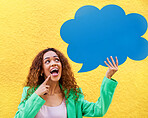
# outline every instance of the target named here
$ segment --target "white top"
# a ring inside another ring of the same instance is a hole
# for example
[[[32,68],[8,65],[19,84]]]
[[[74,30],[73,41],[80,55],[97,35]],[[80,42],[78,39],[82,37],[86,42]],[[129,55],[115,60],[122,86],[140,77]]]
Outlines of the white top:
[[[43,105],[37,114],[34,118],[67,118],[67,109],[66,108],[65,97],[62,102],[59,106],[54,107],[50,107],[45,105]]]

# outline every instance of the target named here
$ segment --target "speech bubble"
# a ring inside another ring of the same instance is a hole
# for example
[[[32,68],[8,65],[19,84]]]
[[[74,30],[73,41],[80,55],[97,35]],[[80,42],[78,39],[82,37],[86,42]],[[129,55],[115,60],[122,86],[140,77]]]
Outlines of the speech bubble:
[[[71,60],[77,63],[83,63],[82,68],[77,72],[85,72],[90,71],[98,67],[100,65],[107,67],[106,66],[104,62],[104,60],[105,62],[107,57],[113,56],[114,60],[116,55],[117,57],[120,65],[124,63],[128,57],[133,60],[139,61],[145,59],[148,55],[148,41],[144,38],[140,36],[144,35],[147,29],[147,22],[145,18],[141,15],[136,13],[131,13],[126,15],[123,9],[120,7],[116,5],[109,5],[105,6],[100,10],[96,7],[91,5],[87,5],[78,9],[75,14],[74,19],[67,20],[61,27],[60,32],[61,37],[68,45],[69,43],[67,50],[68,55]]]

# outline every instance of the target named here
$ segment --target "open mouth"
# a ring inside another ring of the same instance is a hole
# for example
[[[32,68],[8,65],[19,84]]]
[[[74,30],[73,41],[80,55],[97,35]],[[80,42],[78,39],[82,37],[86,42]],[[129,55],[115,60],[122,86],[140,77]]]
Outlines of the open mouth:
[[[60,71],[56,68],[53,69],[49,72],[54,76],[58,76],[59,72]]]

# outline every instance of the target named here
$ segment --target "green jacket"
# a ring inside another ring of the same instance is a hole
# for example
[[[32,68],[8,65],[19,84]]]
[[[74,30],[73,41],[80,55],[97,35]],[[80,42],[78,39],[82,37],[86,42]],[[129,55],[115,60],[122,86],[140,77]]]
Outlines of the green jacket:
[[[111,79],[104,77],[104,79],[103,79],[100,91],[100,96],[97,101],[96,103],[90,102],[89,102],[86,100],[85,100],[83,95],[80,96],[77,102],[73,99],[73,94],[69,93],[70,97],[68,99],[68,104],[66,104],[67,110],[67,117],[70,118],[82,118],[82,116],[91,117],[100,117],[104,116],[107,111],[112,100],[115,89],[118,83],[117,81],[111,78]],[[27,89],[30,87],[24,87],[23,90],[21,101],[18,107],[18,110],[15,115],[15,118],[34,118],[39,111],[42,106],[45,102],[45,100],[43,99],[34,92],[28,99],[23,102],[22,101],[25,97],[27,93]]]

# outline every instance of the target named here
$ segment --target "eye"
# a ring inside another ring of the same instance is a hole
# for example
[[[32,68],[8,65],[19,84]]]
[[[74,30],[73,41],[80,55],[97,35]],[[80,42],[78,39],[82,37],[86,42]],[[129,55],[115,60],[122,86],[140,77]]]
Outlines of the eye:
[[[57,58],[54,60],[59,61],[59,59]]]
[[[45,60],[45,63],[50,62],[48,59],[46,62]]]

